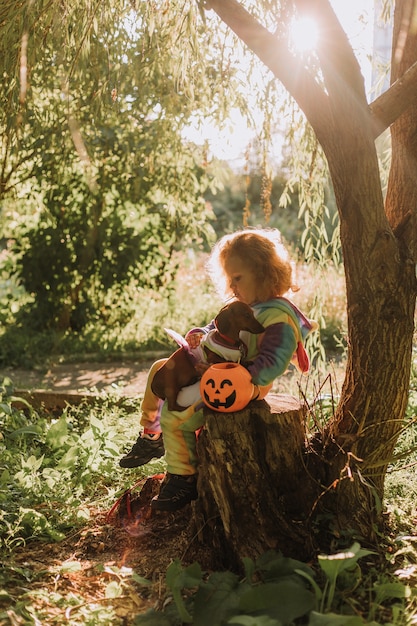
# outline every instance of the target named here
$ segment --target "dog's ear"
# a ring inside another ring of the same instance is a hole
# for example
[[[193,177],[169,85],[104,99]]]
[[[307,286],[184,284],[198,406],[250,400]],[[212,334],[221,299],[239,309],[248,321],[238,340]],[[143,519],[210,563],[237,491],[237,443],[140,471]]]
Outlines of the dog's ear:
[[[218,330],[223,334],[227,334],[231,328],[231,319],[230,314],[228,311],[228,307],[223,307],[216,316],[214,322],[215,320],[215,325]]]

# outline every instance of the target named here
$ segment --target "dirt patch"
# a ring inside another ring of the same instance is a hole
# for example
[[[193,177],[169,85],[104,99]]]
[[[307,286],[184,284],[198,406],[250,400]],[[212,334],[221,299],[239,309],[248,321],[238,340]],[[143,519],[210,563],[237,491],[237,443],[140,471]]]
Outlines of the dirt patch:
[[[61,623],[83,623],[80,612],[84,606],[111,606],[121,624],[132,624],[136,615],[146,613],[149,609],[162,610],[167,604],[166,572],[171,562],[178,558],[184,567],[196,561],[205,569],[210,569],[210,547],[199,544],[192,522],[192,504],[174,513],[155,512],[151,514],[149,504],[151,497],[159,491],[162,474],[144,480],[142,488],[143,499],[137,493],[132,502],[132,515],[127,515],[124,505],[119,511],[107,512],[91,511],[92,521],[87,527],[70,535],[63,542],[50,544],[34,542],[13,551],[13,567],[22,571],[31,570],[34,581],[30,586],[31,602],[45,626]],[[123,593],[118,597],[107,596],[109,583],[122,584]],[[65,608],[60,608],[60,603],[55,599],[59,596],[68,599],[71,595],[80,601],[65,602]],[[146,584],[133,580],[131,572],[146,580]]]
[[[38,389],[60,391],[64,392],[68,391],[79,392],[96,390],[106,392],[119,393],[130,397],[143,393],[146,383],[148,371],[155,359],[134,362],[100,363],[93,362],[73,363],[62,363],[54,364],[45,370],[37,369],[29,370],[18,368],[6,368],[0,369],[0,379],[10,378],[15,388],[29,390]]]

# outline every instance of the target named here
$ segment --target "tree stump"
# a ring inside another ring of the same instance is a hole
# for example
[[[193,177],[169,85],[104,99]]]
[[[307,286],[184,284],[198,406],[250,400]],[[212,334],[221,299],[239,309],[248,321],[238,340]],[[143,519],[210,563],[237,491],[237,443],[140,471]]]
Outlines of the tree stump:
[[[305,523],[306,511],[315,497],[305,468],[304,455],[306,448],[305,408],[292,396],[269,394],[265,400],[252,402],[242,411],[226,414],[206,410],[206,424],[198,439],[199,472],[198,483],[199,498],[194,507],[193,520],[200,539],[204,542],[210,541],[217,554],[224,556],[224,566],[241,566],[241,557],[255,558],[269,549],[274,549],[287,556],[304,559],[311,553],[310,536]]]

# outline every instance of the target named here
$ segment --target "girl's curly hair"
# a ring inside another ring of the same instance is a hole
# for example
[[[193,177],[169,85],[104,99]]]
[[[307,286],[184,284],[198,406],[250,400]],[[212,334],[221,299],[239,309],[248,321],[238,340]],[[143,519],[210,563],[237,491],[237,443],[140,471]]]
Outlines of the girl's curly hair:
[[[207,270],[220,296],[226,300],[233,296],[225,269],[225,265],[230,257],[238,257],[244,265],[252,271],[256,277],[258,288],[257,295],[258,301],[266,301],[272,298],[283,295],[291,289],[296,292],[297,288],[292,282],[292,265],[289,260],[288,253],[281,240],[280,232],[276,229],[262,229],[248,228],[222,237],[215,245],[207,264]]]

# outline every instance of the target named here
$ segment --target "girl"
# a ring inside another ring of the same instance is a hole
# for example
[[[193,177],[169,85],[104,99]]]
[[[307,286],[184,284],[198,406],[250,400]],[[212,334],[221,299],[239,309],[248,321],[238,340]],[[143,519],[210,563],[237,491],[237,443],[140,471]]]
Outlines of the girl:
[[[234,297],[252,307],[256,318],[267,329],[260,336],[242,332],[242,339],[248,347],[247,366],[255,386],[254,399],[262,399],[270,389],[275,378],[285,373],[291,361],[303,372],[308,372],[309,361],[303,345],[306,335],[313,329],[313,325],[290,301],[283,297],[290,289],[295,290],[292,281],[292,268],[278,231],[273,229],[246,229],[223,237],[215,245],[208,263],[208,271],[220,294],[226,299]],[[165,402],[162,407],[161,422],[167,465],[167,476],[157,497],[152,500],[152,508],[158,510],[175,511],[197,498],[196,479],[196,431],[204,425],[204,416],[201,403],[198,399],[185,412],[169,411]],[[194,340],[207,329],[196,329]]]

